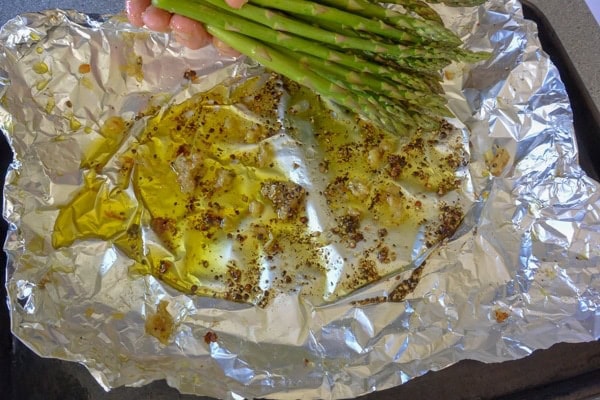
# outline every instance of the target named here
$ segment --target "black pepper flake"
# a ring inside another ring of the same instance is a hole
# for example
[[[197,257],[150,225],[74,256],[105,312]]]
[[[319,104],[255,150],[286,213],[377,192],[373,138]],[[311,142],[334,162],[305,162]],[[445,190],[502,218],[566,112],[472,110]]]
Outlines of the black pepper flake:
[[[356,233],[360,226],[360,220],[358,216],[352,215],[344,215],[340,220],[340,225],[343,232],[349,234]]]
[[[393,154],[388,156],[388,172],[391,178],[395,178],[399,177],[403,171],[406,166],[407,168],[407,161],[405,157],[400,155]]]
[[[393,302],[399,302],[404,300],[408,294],[412,293],[417,286],[420,280],[424,268],[423,264],[412,272],[409,278],[399,283],[397,287],[390,293],[388,297],[388,301]]]

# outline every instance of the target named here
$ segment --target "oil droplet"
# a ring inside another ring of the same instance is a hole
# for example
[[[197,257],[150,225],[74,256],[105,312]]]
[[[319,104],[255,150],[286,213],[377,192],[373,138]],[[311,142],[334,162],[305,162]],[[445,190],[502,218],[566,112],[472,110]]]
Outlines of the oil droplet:
[[[116,312],[112,314],[112,317],[117,320],[121,320],[125,318],[125,314],[120,312]]]
[[[130,53],[127,57],[127,63],[121,68],[126,74],[127,76],[135,78],[137,82],[142,82],[144,78],[143,67],[143,61],[142,57],[137,55],[134,53]]]
[[[88,134],[92,133],[92,128],[90,126],[86,126],[84,127],[84,131],[87,135]]]
[[[54,98],[50,97],[48,100],[48,101],[45,108],[46,113],[50,114],[54,109],[56,104]]]
[[[35,63],[32,68],[34,72],[41,75],[42,74],[48,73],[49,69],[48,65],[45,62],[41,61],[36,63]]]
[[[92,81],[88,78],[86,77],[82,77],[80,81],[83,86],[90,90],[93,90],[93,85]]]
[[[38,91],[41,91],[45,89],[49,83],[50,81],[50,79],[44,79],[46,80],[41,80],[37,82],[35,86]]]
[[[82,124],[73,116],[71,116],[69,120],[69,125],[71,130],[75,131],[81,128]]]
[[[41,39],[40,35],[34,32],[30,32],[30,35],[29,35],[31,39],[35,41],[39,41]]]
[[[38,46],[35,51],[36,51],[37,54],[41,54],[44,50],[42,47]]]
[[[122,136],[126,128],[126,124],[122,117],[117,116],[113,116],[108,118],[100,130],[101,135],[107,138],[118,138]]]

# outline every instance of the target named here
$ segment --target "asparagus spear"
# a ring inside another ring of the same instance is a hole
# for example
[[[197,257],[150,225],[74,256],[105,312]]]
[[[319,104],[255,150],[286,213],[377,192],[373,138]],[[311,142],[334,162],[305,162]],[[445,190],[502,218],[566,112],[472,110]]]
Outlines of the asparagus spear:
[[[478,6],[484,4],[486,0],[427,0],[431,3],[437,4],[438,3],[443,3],[446,5],[454,7],[465,7]],[[390,3],[394,3],[392,1],[388,1],[386,0],[386,2]]]
[[[467,7],[478,6],[483,4],[488,0],[427,0],[427,3],[434,4],[444,4],[451,7]],[[420,0],[385,0],[380,3],[396,4],[404,6],[405,4],[409,4]],[[377,0],[369,0],[373,2],[377,2]]]
[[[396,23],[395,19],[403,15],[403,14],[391,9],[382,7],[378,3],[367,0],[321,0],[321,2],[331,6],[351,11],[366,17],[373,18],[379,18],[389,23],[394,24]],[[401,4],[408,10],[413,11],[426,19],[443,26],[443,22],[437,13],[426,4],[418,0],[409,0],[405,2],[410,4]]]
[[[444,27],[430,22],[417,19],[409,16],[401,15],[392,18],[396,27],[387,24],[382,21],[363,17],[352,13],[325,6],[310,1],[300,0],[288,1],[290,0],[250,0],[250,3],[256,4],[265,7],[289,12],[295,14],[310,16],[318,20],[324,20],[336,22],[344,21],[348,25],[355,27],[355,29],[374,33],[378,35],[402,42],[403,38],[403,31],[397,28],[399,27],[415,33],[427,40],[436,42],[445,43],[449,45],[457,45],[461,44],[460,39],[450,31]]]
[[[261,63],[266,67],[310,88],[334,103],[353,111],[385,128],[391,128],[400,133],[424,127],[429,129],[439,123],[441,117],[450,115],[442,94],[440,70],[454,60],[473,62],[488,58],[488,54],[472,52],[459,48],[460,39],[432,17],[427,20],[390,10],[369,0],[322,0],[318,1],[294,0],[252,0],[239,10],[232,9],[222,0],[152,0],[155,6],[192,18],[205,24],[208,32],[242,53]],[[419,4],[421,0],[393,0],[389,3],[402,3]],[[452,3],[479,2],[483,0],[445,0]]]
[[[367,73],[359,73],[343,67],[343,66],[305,54],[301,54],[298,59],[299,63],[319,74],[339,84],[346,83],[351,90],[378,93],[391,99],[399,100],[419,106],[426,105],[426,106],[445,107],[445,100],[440,96],[435,94],[418,91],[385,79],[379,78]],[[274,46],[274,48],[292,59],[295,54],[284,47]]]
[[[271,44],[278,44],[286,47],[293,51],[305,53],[340,64],[359,72],[366,72],[387,77],[393,81],[402,83],[411,88],[422,91],[427,90],[429,85],[417,76],[411,75],[396,69],[388,68],[383,65],[370,61],[366,58],[351,54],[343,53],[318,44],[313,41],[298,37],[294,35],[277,32],[264,26],[201,3],[183,2],[176,0],[155,0],[153,5],[167,10],[178,13],[206,24],[233,31],[242,32],[247,35]]]
[[[365,53],[373,62],[382,64],[392,69],[407,71],[411,73],[422,72],[420,73],[436,74],[442,69],[451,63],[451,60],[447,59],[440,59],[424,60],[417,58],[410,58],[398,59],[387,57],[383,54]]]
[[[452,57],[452,51],[427,47],[410,47],[398,44],[390,44],[348,36],[310,25],[277,12],[248,4],[239,9],[233,9],[223,0],[196,0],[195,3],[207,3],[247,19],[269,27],[275,30],[286,32],[344,49],[350,49],[361,50],[378,53],[385,53],[391,56],[401,58],[408,57],[437,58]],[[372,6],[382,10],[382,6]]]
[[[430,5],[423,1],[419,0],[400,0],[395,2],[395,3],[403,6],[406,10],[411,11],[425,19],[433,21],[440,24],[444,24],[440,16]]]
[[[394,126],[396,123],[391,115],[362,98],[359,93],[347,89],[318,75],[310,70],[305,69],[292,59],[275,50],[271,47],[259,41],[236,32],[225,30],[208,24],[207,31],[217,38],[228,44],[238,51],[254,59],[274,71],[285,75],[290,79],[313,90],[334,101],[340,105],[354,111],[383,126],[389,125]]]
[[[322,3],[329,6],[344,10],[349,11],[362,16],[379,18],[383,19],[394,16],[398,13],[391,9],[379,6],[366,0],[322,0],[318,3]]]

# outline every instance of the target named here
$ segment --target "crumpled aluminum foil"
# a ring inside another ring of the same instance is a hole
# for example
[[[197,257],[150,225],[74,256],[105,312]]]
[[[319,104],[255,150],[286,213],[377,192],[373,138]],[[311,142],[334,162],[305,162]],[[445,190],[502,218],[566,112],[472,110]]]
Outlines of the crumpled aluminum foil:
[[[207,77],[193,90],[204,90],[248,67],[243,61],[221,58],[210,48],[194,52],[179,48],[166,35],[142,33],[117,18],[92,18],[72,12],[55,11],[24,15],[6,23],[0,34],[0,94],[0,123],[16,155],[5,182],[4,217],[11,223],[5,247],[8,255],[7,283],[13,333],[40,355],[83,363],[104,388],[142,385],[162,378],[182,392],[218,397],[319,398],[346,398],[399,385],[428,371],[441,369],[463,359],[496,362],[520,358],[559,342],[584,342],[600,338],[600,203],[598,184],[586,176],[578,165],[570,105],[558,72],[540,46],[535,25],[523,19],[519,1],[491,0],[483,7],[454,9],[437,6],[450,28],[460,33],[469,48],[494,51],[491,61],[474,66],[454,65],[446,69],[444,87],[458,122],[470,129],[470,183],[474,202],[456,235],[429,255],[418,286],[400,303],[354,305],[352,297],[316,308],[294,296],[283,296],[264,309],[187,296],[170,289],[152,277],[132,278],[128,273],[129,261],[105,243],[97,241],[80,243],[75,252],[55,251],[44,239],[52,229],[59,204],[80,184],[78,148],[86,143],[85,135],[68,135],[73,128],[92,127],[110,108],[130,117],[149,104],[152,95],[167,95],[180,100],[190,96],[190,87],[180,84],[183,73],[188,67]],[[165,298],[178,325],[173,342],[166,347],[144,333],[145,318]],[[361,290],[360,298],[381,296],[394,287],[390,279]],[[93,60],[94,87],[72,71],[87,60]],[[52,79],[46,81],[38,63],[41,57],[49,57]],[[137,80],[134,55],[144,56],[143,79]],[[208,331],[218,334],[218,341],[206,343],[204,337]],[[50,87],[52,99],[43,92]],[[411,270],[399,275],[406,279]]]

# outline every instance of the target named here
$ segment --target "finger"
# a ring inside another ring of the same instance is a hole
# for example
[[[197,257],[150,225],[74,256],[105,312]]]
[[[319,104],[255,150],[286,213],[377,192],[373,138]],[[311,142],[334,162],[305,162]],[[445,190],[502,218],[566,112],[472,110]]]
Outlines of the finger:
[[[169,26],[171,18],[171,14],[164,10],[152,6],[147,7],[142,16],[143,21],[146,26],[152,30],[159,32],[165,32],[169,31]]]
[[[226,0],[227,4],[232,7],[235,8],[240,8],[245,4],[246,4],[248,0]]]
[[[143,18],[143,14],[146,9],[150,6],[152,0],[126,0],[125,5],[126,13],[129,20],[132,25],[140,27],[144,25]]]
[[[186,17],[175,14],[170,21],[170,27],[177,41],[186,47],[193,49],[198,49],[207,45],[210,43],[211,37],[200,23]]]
[[[220,40],[216,38],[213,37],[213,44],[220,54],[227,56],[237,57],[241,54],[236,50],[232,48]]]

